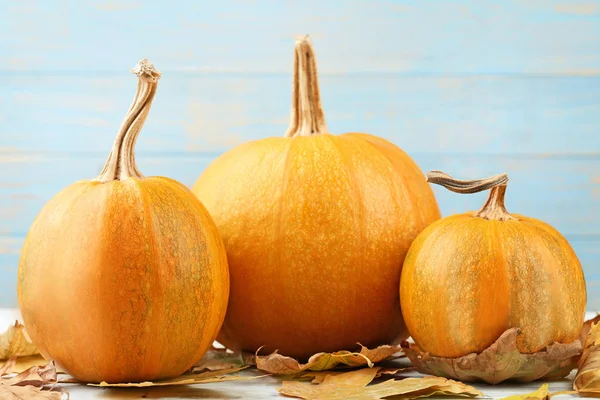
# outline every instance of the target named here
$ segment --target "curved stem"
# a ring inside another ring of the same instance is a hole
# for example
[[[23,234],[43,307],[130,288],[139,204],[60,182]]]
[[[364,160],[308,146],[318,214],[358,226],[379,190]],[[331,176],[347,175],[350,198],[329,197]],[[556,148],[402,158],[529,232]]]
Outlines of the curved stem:
[[[305,136],[309,136],[328,132],[321,102],[318,81],[317,69],[314,51],[309,35],[296,39],[293,80],[292,97],[291,122],[285,135],[286,137]]]
[[[118,180],[123,180],[131,177],[144,178],[137,168],[135,160],[135,144],[140,131],[150,110],[151,105],[156,92],[158,81],[161,75],[147,59],[143,59],[133,68],[132,72],[138,76],[138,82],[137,91],[133,101],[118,132],[109,156],[107,161],[102,171],[96,180],[103,182]]]
[[[505,207],[504,201],[508,178],[506,173],[501,174],[487,178],[475,180],[458,180],[441,171],[431,171],[426,174],[426,181],[440,185],[454,192],[458,193],[469,194],[491,189],[490,194],[485,204],[479,211],[475,213],[475,216],[491,220],[512,220],[516,219],[509,214]]]

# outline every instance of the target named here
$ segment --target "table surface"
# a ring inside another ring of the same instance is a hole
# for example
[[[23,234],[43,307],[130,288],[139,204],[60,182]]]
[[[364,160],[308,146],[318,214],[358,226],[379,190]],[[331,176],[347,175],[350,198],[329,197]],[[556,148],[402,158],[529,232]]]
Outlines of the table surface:
[[[235,381],[194,385],[146,388],[97,388],[81,385],[63,385],[69,393],[72,400],[109,399],[119,400],[124,399],[259,399],[277,398],[282,399],[289,398],[279,394],[277,388],[281,386],[281,380],[273,377],[265,377],[260,379],[244,381]],[[544,380],[525,384],[505,383],[497,385],[477,384],[472,385],[490,398],[497,399],[516,394],[523,394],[537,390]],[[20,312],[16,309],[0,309],[0,331],[14,322],[15,318],[20,320]],[[574,376],[574,372],[567,378],[548,382],[551,393],[555,392],[572,390],[572,380]],[[570,395],[560,395],[558,399],[579,398],[584,398],[584,396]],[[410,363],[405,359],[392,362],[402,366],[406,366]],[[255,371],[243,371],[242,374],[254,375]],[[409,376],[422,376],[415,372],[405,374]],[[591,311],[586,317],[591,318],[597,314]],[[449,397],[430,397],[430,399],[449,399]]]

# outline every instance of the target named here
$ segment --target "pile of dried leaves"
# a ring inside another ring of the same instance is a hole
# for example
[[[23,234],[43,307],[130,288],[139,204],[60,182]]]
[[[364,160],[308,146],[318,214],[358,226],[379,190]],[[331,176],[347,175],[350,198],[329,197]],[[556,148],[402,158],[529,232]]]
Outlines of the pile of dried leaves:
[[[304,399],[322,399],[331,400],[355,398],[373,399],[394,398],[417,398],[433,396],[468,397],[484,397],[483,393],[463,382],[479,380],[495,383],[505,380],[529,381],[543,377],[547,379],[566,376],[577,364],[579,369],[574,382],[575,391],[564,393],[600,394],[600,316],[585,324],[580,340],[567,345],[555,344],[534,355],[520,354],[516,348],[517,329],[512,329],[504,333],[491,347],[479,354],[473,354],[451,360],[432,357],[422,352],[414,345],[403,344],[404,350],[418,370],[436,376],[406,377],[401,374],[415,368],[383,368],[373,363],[400,357],[401,346],[381,346],[373,350],[362,346],[355,352],[347,351],[314,354],[306,363],[275,353],[267,355],[254,355],[212,348],[200,362],[183,375],[176,378],[151,382],[108,384],[104,382],[90,385],[101,387],[141,387],[183,385],[254,379],[276,374],[283,378],[282,387],[276,389],[283,395]],[[57,379],[61,373],[52,362],[45,361],[31,343],[23,326],[17,322],[0,336],[0,359],[8,359],[0,369],[0,398],[37,399],[60,400],[67,392],[59,384],[83,384],[71,378]],[[544,400],[561,393],[549,394],[548,385],[544,384],[537,391],[523,395],[508,396],[505,400]],[[266,374],[232,375],[252,366]]]

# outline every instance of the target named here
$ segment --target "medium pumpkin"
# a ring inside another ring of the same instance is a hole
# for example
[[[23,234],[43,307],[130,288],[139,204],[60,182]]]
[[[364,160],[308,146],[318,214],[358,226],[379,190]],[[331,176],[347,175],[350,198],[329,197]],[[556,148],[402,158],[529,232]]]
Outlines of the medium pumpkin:
[[[199,200],[182,183],[163,177],[143,177],[137,169],[134,157],[134,144],[150,108],[160,75],[147,60],[142,60],[134,71],[139,77],[138,92],[117,136],[107,163],[98,178],[78,182],[62,190],[42,210],[31,227],[22,250],[18,278],[18,295],[24,322],[32,339],[44,356],[55,360],[75,378],[88,382],[136,382],[180,375],[199,360],[214,340],[223,321],[228,298],[229,280],[225,250],[216,226]]]
[[[555,229],[542,221],[516,214],[509,214],[504,205],[507,178],[506,174],[476,181],[459,181],[437,170],[427,174],[429,181],[459,193],[473,193],[492,188],[489,198],[481,210],[447,217],[435,222],[422,232],[413,243],[406,257],[401,278],[400,294],[403,316],[412,337],[422,350],[438,357],[457,357],[486,350],[508,328],[520,328],[517,346],[521,353],[536,352],[555,342],[566,343],[576,340],[582,327],[586,304],[586,288],[583,272],[577,256],[565,238]]]
[[[356,348],[357,342],[370,346],[389,342],[405,332],[398,303],[398,287],[402,262],[410,244],[419,232],[440,216],[434,196],[417,165],[401,150],[386,140],[366,134],[354,133],[335,136],[328,133],[320,100],[314,53],[309,38],[296,41],[291,123],[285,137],[259,140],[244,144],[226,153],[213,162],[198,179],[193,189],[211,213],[223,237],[227,251],[231,277],[231,294],[227,315],[218,340],[229,348],[254,352],[262,346],[265,353],[278,349],[282,354],[305,359],[316,352]]]

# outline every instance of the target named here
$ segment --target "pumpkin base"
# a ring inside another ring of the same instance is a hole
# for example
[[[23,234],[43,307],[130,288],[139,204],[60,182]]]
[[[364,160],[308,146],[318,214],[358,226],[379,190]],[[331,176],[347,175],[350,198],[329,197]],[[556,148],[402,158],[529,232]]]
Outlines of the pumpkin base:
[[[539,379],[557,379],[565,377],[576,367],[582,351],[582,342],[579,338],[570,343],[554,343],[535,353],[520,353],[517,347],[517,338],[521,334],[518,328],[511,328],[503,333],[495,342],[481,353],[473,353],[455,358],[434,357],[424,352],[415,344],[404,341],[402,345],[403,350],[414,366],[420,373],[450,378],[466,382],[474,382],[481,381],[491,384],[497,384],[506,380],[521,382],[529,382]]]

